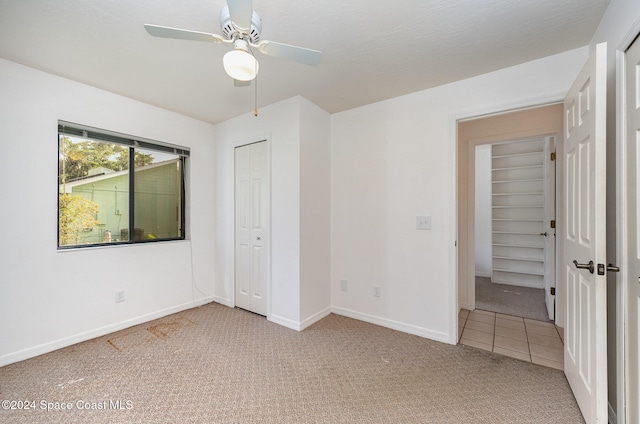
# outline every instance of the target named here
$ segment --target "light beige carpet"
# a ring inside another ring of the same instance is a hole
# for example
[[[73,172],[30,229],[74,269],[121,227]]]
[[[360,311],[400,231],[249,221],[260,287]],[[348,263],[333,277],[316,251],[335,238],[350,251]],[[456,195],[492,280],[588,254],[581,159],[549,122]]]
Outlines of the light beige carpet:
[[[287,329],[251,313],[214,304],[209,304],[15,364],[0,368],[0,400],[33,401],[24,411],[0,409],[0,423],[396,423],[583,423],[581,415],[562,372],[467,347],[447,345],[332,314],[300,333]],[[81,409],[93,406],[107,408],[100,410]],[[58,410],[45,411],[49,404]],[[65,404],[70,410],[59,410]]]

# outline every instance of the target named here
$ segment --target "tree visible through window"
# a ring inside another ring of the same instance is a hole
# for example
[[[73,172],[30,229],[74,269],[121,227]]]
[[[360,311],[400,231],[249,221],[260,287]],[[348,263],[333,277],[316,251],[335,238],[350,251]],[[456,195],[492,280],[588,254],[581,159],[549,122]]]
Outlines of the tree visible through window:
[[[58,217],[58,248],[108,244],[180,239],[184,239],[184,165],[188,150],[122,136],[79,129],[60,124],[59,128]]]

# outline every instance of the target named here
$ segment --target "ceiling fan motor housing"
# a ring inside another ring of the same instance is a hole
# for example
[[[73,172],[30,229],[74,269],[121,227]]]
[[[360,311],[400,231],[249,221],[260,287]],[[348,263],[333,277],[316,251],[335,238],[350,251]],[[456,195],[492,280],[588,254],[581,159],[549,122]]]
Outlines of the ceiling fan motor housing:
[[[253,44],[257,44],[260,39],[260,35],[262,27],[261,19],[255,11],[252,10],[251,25],[248,31],[242,31],[232,23],[228,6],[226,5],[220,10],[220,25],[222,29],[222,33],[224,37],[230,40],[241,38],[243,38]]]

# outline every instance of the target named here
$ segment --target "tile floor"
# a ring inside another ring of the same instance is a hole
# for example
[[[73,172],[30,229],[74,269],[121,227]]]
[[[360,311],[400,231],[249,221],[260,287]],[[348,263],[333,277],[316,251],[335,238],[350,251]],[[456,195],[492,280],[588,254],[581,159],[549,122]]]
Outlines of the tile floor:
[[[562,370],[563,366],[563,329],[555,326],[552,322],[545,322],[480,310],[469,311],[462,309],[459,314],[459,343],[481,349],[487,350],[521,360]]]

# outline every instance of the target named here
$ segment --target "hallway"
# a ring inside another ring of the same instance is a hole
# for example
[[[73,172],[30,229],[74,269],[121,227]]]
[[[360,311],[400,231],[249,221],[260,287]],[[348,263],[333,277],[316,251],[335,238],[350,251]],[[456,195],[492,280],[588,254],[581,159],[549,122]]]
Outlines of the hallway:
[[[553,368],[563,370],[563,329],[556,327],[553,323],[480,310],[469,311],[462,309],[459,314],[459,343],[465,345],[493,352],[528,362]]]

